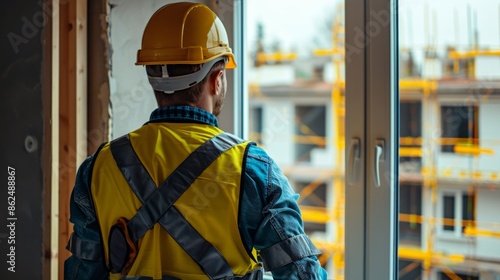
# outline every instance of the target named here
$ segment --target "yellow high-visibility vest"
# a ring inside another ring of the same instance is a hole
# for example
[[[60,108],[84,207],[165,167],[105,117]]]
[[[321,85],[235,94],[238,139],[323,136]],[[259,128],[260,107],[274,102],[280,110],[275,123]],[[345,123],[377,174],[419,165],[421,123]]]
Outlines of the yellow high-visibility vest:
[[[224,256],[235,275],[244,275],[261,267],[256,261],[256,251],[249,252],[245,249],[238,227],[238,214],[240,199],[242,167],[248,142],[243,142],[229,149],[211,163],[173,205],[201,236],[211,244]],[[150,123],[129,134],[130,142],[135,153],[157,187],[197,148],[208,140],[223,132],[216,127],[208,125],[179,123]],[[129,185],[115,162],[108,143],[100,151],[94,163],[91,184],[92,197],[101,232],[106,263],[109,259],[108,237],[111,228],[121,216],[129,221],[137,212],[142,204]],[[160,280],[164,275],[182,279],[209,279],[192,259],[158,223],[138,241],[138,254],[127,276],[145,276]],[[110,279],[119,279],[124,276],[120,274],[111,274]]]

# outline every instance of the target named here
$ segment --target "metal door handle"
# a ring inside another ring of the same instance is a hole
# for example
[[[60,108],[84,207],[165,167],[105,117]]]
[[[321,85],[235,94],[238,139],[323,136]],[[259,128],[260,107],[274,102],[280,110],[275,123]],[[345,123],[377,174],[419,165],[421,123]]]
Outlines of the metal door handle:
[[[374,167],[374,178],[376,187],[380,187],[380,161],[384,161],[384,157],[383,156],[385,145],[385,141],[379,138],[376,142],[375,148]]]
[[[360,159],[361,151],[360,139],[358,138],[352,138],[351,141],[349,151],[349,157],[347,166],[348,170],[349,177],[348,178],[348,184],[351,185],[355,182],[358,176],[356,176]]]

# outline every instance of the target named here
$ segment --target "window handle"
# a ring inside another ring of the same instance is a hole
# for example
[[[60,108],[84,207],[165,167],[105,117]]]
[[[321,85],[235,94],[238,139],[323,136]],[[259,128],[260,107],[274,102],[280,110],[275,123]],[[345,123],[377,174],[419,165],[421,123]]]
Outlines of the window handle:
[[[382,139],[377,139],[375,146],[374,168],[374,175],[375,183],[376,187],[380,187],[380,161],[384,161],[384,157],[385,141]]]
[[[353,138],[350,143],[349,154],[349,158],[347,166],[348,170],[349,177],[348,178],[348,183],[349,185],[353,185],[359,176],[357,176],[358,172],[361,153],[361,149],[360,140],[359,138]]]

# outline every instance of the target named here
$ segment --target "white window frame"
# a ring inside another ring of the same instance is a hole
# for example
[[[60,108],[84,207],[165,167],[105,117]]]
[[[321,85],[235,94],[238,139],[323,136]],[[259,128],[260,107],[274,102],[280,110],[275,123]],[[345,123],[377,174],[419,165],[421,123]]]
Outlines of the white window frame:
[[[246,15],[244,6],[246,2],[242,0],[223,0],[213,1],[203,0],[204,3],[214,9],[218,16],[225,26],[229,41],[238,67],[232,70],[226,71],[227,79],[227,93],[224,108],[218,118],[220,128],[248,140],[246,125],[248,117],[248,97],[248,85],[244,77],[245,66],[244,51],[244,43],[243,39],[245,27],[245,23]]]
[[[394,280],[398,278],[397,251],[398,199],[399,122],[399,98],[397,12],[397,0],[345,0],[346,74],[346,185],[345,279],[363,279],[368,280],[389,279]],[[376,146],[383,146],[381,156],[377,154]],[[377,178],[381,179],[377,187]],[[385,19],[380,17],[384,13]]]
[[[437,213],[438,213],[437,230],[438,237],[441,239],[445,239],[460,240],[468,241],[473,237],[468,237],[462,233],[462,224],[464,220],[463,213],[463,203],[462,196],[468,193],[466,189],[462,188],[443,188],[439,190],[438,194]],[[454,215],[455,219],[454,224],[454,231],[448,231],[443,229],[444,224],[443,220],[444,216],[444,197],[450,195],[454,197],[455,201],[454,210]]]

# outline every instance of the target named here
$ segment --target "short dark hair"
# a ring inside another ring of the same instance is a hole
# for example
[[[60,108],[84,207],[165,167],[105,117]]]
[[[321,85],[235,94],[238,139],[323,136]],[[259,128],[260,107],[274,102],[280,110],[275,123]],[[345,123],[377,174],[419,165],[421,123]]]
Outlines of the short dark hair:
[[[155,96],[160,107],[165,106],[162,104],[179,105],[197,104],[203,87],[208,79],[212,74],[225,69],[225,61],[221,60],[213,65],[206,77],[199,83],[189,88],[176,91],[172,94],[168,94],[162,91],[154,90]],[[201,69],[201,64],[172,64],[167,66],[168,74],[173,77],[193,73]],[[148,75],[154,77],[162,77],[162,72],[161,65],[147,65],[146,70]]]

